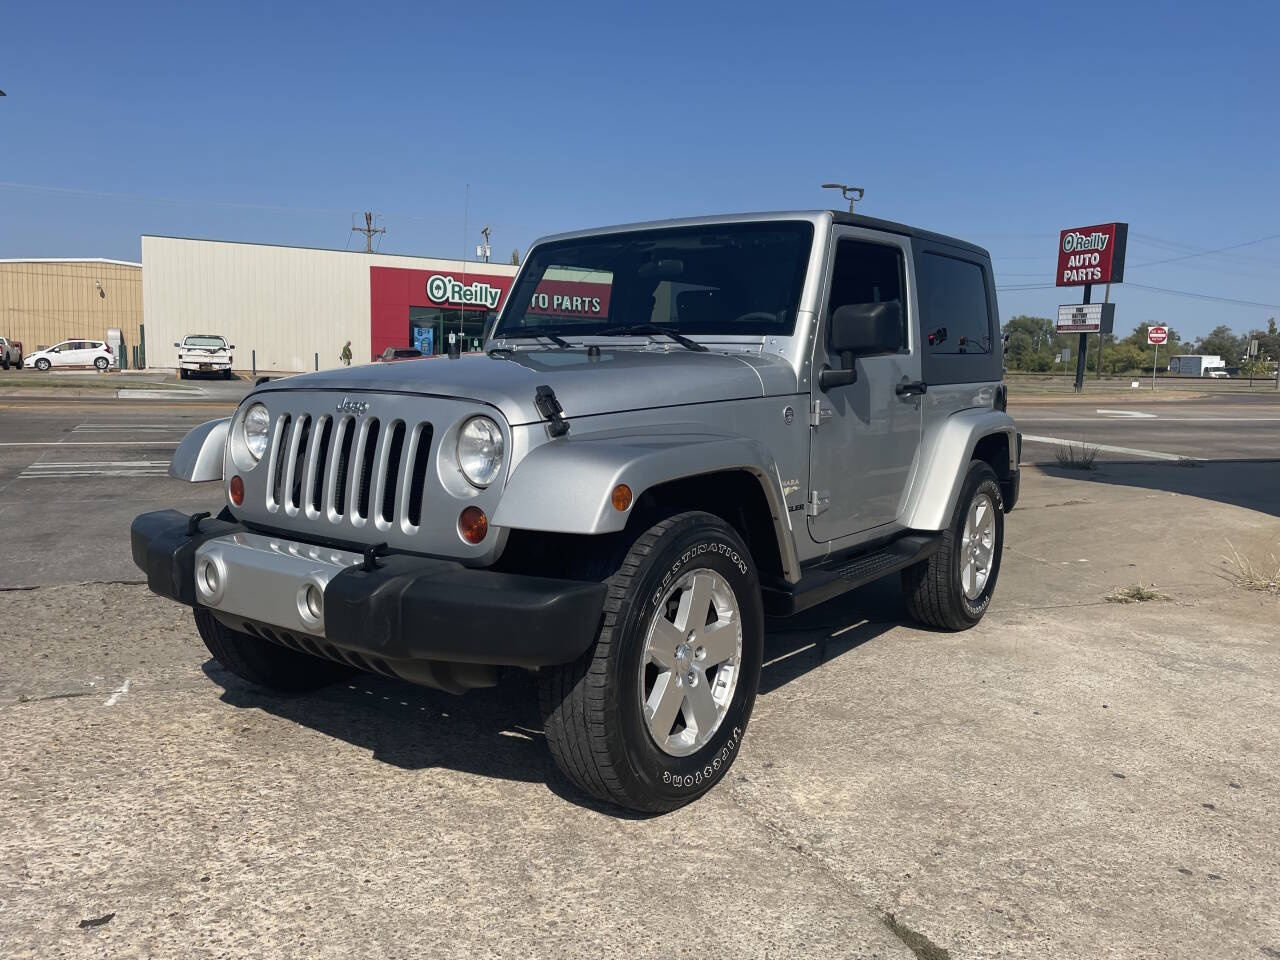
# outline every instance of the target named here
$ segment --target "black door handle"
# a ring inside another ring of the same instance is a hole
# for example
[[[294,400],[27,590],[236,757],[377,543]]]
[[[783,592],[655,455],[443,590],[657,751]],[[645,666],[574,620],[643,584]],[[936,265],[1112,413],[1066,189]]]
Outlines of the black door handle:
[[[905,381],[896,385],[895,391],[898,396],[902,396],[921,395],[927,393],[927,384],[923,381]]]

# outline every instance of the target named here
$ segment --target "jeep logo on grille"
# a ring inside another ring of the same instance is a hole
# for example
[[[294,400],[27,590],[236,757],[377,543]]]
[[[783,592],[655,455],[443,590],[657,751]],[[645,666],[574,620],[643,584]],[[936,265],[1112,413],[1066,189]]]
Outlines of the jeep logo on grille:
[[[365,401],[353,400],[345,396],[337,405],[336,409],[338,413],[347,413],[357,416],[361,416],[368,412],[370,404]]]

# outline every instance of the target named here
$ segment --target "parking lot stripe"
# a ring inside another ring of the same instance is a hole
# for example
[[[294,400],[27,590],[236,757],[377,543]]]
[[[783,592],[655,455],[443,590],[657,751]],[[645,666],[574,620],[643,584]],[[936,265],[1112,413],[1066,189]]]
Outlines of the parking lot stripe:
[[[1038,436],[1024,434],[1022,438],[1024,441],[1073,447],[1094,449],[1101,452],[1125,454],[1157,460],[1177,462],[1188,460],[1197,461],[1202,461],[1207,458],[1187,456],[1143,449],[1084,442],[1079,440]]]

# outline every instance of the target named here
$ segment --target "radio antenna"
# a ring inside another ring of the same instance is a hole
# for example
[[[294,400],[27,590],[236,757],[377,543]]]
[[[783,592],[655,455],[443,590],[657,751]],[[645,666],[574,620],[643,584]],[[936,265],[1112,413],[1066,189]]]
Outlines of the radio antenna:
[[[822,189],[835,189],[840,190],[844,199],[849,201],[849,213],[854,213],[854,203],[862,200],[865,192],[864,188],[837,183],[827,183],[822,185]]]

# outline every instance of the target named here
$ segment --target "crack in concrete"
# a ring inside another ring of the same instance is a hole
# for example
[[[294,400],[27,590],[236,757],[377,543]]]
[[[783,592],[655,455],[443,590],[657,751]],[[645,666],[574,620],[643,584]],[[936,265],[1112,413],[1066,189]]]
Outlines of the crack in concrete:
[[[28,592],[45,589],[54,589],[71,586],[114,585],[146,585],[147,581],[130,579],[116,579],[112,580],[94,580],[63,584],[47,584],[4,586],[0,586],[0,593],[9,592]]]
[[[950,953],[923,934],[900,921],[893,912],[868,901],[860,890],[821,855],[807,846],[802,837],[773,821],[766,815],[757,815],[754,808],[739,799],[731,785],[723,783],[719,786],[723,794],[741,813],[744,817],[786,848],[804,859],[844,890],[874,916],[920,960],[950,960]]]

